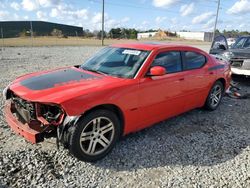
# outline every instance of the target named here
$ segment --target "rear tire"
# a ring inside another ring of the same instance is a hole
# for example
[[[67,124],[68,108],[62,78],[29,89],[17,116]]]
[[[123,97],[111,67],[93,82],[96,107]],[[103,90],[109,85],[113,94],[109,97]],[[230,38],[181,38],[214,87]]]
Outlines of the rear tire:
[[[224,87],[221,81],[216,81],[212,87],[206,100],[205,107],[206,109],[211,111],[216,110],[221,102],[224,90]]]
[[[75,126],[69,129],[69,149],[70,153],[81,161],[92,162],[99,160],[106,156],[112,149],[119,138],[121,134],[121,129],[120,122],[118,118],[114,112],[107,110],[101,110],[103,109],[91,112],[78,121]]]

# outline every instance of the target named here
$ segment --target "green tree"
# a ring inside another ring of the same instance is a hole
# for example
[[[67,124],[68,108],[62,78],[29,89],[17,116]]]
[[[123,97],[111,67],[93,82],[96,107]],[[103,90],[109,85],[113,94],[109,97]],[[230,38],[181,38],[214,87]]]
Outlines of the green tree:
[[[136,29],[132,28],[114,28],[110,29],[110,30],[108,34],[110,38],[121,38],[132,39],[136,39],[137,37],[137,35],[138,31]]]
[[[119,28],[112,28],[109,32],[109,36],[112,38],[121,38],[121,29]]]

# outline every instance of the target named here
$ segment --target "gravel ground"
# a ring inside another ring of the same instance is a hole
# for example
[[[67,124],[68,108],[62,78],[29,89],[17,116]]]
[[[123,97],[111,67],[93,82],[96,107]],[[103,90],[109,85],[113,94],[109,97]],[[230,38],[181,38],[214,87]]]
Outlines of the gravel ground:
[[[5,122],[2,111],[0,111],[0,187],[101,187],[225,187],[250,187],[250,99],[238,100],[225,97],[220,107],[215,112],[209,112],[201,109],[197,109],[160,123],[152,127],[136,133],[128,135],[119,142],[111,153],[106,158],[93,164],[78,161],[69,154],[67,150],[56,150],[55,139],[49,139],[42,143],[33,145],[13,133]],[[5,48],[0,64],[0,91],[4,88],[7,84],[18,76],[34,71],[50,69],[56,67],[79,64],[96,51],[99,47],[37,47],[35,48]],[[240,80],[241,93],[250,93],[250,80]],[[3,107],[3,101],[1,95],[1,108]]]

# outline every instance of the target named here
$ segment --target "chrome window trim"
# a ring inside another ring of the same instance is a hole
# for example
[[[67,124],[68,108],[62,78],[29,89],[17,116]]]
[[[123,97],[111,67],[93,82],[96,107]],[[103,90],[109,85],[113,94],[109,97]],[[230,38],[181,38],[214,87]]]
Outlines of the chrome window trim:
[[[138,75],[143,67],[144,67],[145,63],[146,63],[153,52],[153,51],[152,49],[148,56],[140,67],[136,74],[135,74],[134,78],[135,80],[138,76]]]

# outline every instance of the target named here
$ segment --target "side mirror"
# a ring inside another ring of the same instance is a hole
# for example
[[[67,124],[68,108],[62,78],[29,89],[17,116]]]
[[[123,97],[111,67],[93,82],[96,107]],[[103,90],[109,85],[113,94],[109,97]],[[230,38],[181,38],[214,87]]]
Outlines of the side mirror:
[[[151,67],[150,70],[150,74],[148,75],[153,76],[161,76],[166,74],[166,69],[164,67],[160,66],[153,66],[155,67]]]

